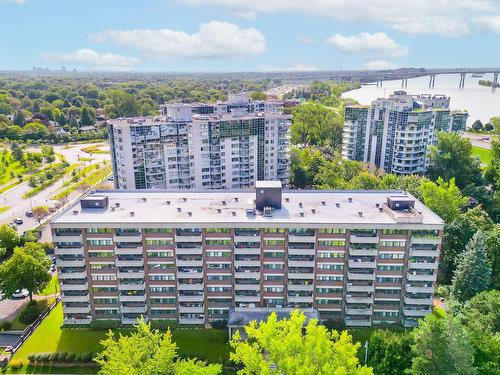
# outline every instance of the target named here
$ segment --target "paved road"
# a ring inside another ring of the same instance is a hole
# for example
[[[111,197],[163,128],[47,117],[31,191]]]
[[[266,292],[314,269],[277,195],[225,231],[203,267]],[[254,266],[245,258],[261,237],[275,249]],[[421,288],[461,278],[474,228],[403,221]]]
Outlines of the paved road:
[[[487,149],[491,149],[491,140],[495,139],[495,135],[486,134],[486,135],[479,134],[467,132],[462,134],[463,138],[468,138],[471,142],[473,146],[477,146],[478,147]],[[489,138],[489,140],[487,141],[483,140],[483,138]]]
[[[12,222],[16,218],[21,218],[25,222],[17,227],[18,232],[22,233],[27,230],[35,227],[39,224],[35,219],[26,217],[25,213],[35,207],[41,205],[46,205],[53,206],[55,202],[50,199],[58,189],[62,187],[65,181],[69,180],[72,176],[66,176],[51,186],[38,193],[30,199],[25,199],[21,197],[31,188],[27,182],[21,184],[6,192],[0,194],[0,205],[8,205],[10,209],[0,214],[0,224]],[[91,144],[77,144],[79,145],[61,146],[55,146],[54,151],[63,155],[70,164],[79,162],[79,157],[84,158],[91,158],[94,160],[83,162],[87,165],[101,162],[110,159],[110,154],[94,154],[90,155],[80,150]],[[78,196],[79,192],[77,190],[68,197],[70,201]],[[106,146],[100,149],[106,149]]]

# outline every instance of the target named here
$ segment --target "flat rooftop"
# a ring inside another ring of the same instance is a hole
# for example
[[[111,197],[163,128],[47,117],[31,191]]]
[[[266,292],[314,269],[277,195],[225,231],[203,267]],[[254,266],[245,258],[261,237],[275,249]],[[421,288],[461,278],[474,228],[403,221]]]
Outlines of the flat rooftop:
[[[443,229],[444,223],[440,218],[416,199],[413,211],[391,210],[386,205],[388,197],[410,195],[399,190],[383,191],[289,190],[283,190],[281,209],[273,209],[271,217],[260,214],[252,215],[251,211],[255,206],[255,189],[234,191],[228,190],[209,191],[177,190],[111,190],[95,191],[93,195],[108,196],[109,204],[106,209],[81,209],[80,202],[75,202],[53,218],[50,224],[55,227],[104,227],[109,224],[124,227],[138,225],[143,227],[168,226],[180,228],[185,227],[293,227],[319,228],[324,227],[374,228],[429,229]]]

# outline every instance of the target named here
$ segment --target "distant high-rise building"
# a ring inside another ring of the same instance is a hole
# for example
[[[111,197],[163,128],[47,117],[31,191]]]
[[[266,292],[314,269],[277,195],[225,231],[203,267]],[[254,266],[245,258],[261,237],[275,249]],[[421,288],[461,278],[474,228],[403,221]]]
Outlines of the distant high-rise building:
[[[257,101],[240,100],[213,104],[169,104],[161,107],[162,117],[118,119],[109,121],[109,133],[115,182],[116,187],[122,189],[238,189],[252,187],[257,180],[279,180],[286,186],[288,182],[289,144],[289,130],[291,123],[291,116],[282,113],[283,102],[274,101]]]
[[[409,95],[404,91],[397,91],[387,99],[383,98],[373,101],[371,106],[352,105],[345,108],[345,118],[342,153],[345,158],[352,160],[362,161],[396,174],[413,174],[424,173],[428,165],[427,151],[428,146],[436,143],[436,131],[456,131],[462,129],[467,119],[467,112],[450,112],[449,106],[450,98],[442,95]]]

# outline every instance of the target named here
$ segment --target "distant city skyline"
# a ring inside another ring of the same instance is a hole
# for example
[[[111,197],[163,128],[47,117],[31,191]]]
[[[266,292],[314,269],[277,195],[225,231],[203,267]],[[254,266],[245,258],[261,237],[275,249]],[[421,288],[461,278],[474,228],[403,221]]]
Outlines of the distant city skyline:
[[[416,5],[407,1],[373,0],[311,0],[306,2],[298,0],[249,1],[233,0],[169,0],[119,1],[76,0],[70,2],[59,0],[0,0],[1,27],[0,40],[3,50],[0,56],[0,70],[30,70],[33,66],[55,69],[65,66],[67,70],[92,71],[155,71],[188,72],[221,71],[297,71],[352,69],[376,69],[406,67],[479,67],[499,65],[500,52],[493,48],[500,40],[500,2],[493,0],[443,0],[436,2],[421,0]]]

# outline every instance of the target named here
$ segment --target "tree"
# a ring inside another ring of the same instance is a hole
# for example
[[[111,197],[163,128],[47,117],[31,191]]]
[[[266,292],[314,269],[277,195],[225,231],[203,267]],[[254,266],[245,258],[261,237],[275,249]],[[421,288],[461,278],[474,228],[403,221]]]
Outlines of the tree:
[[[25,119],[24,112],[21,110],[17,110],[14,116],[13,123],[21,127],[24,125]]]
[[[368,360],[367,364],[373,368],[375,374],[380,375],[397,375],[404,374],[407,370],[411,368],[412,362],[411,350],[412,338],[410,334],[406,332],[395,332],[387,330],[375,330],[370,336],[368,350]]]
[[[89,107],[85,106],[82,108],[81,115],[81,121],[80,121],[82,126],[90,126],[95,124],[95,114]]]
[[[311,318],[305,328],[305,334],[302,330],[307,317],[296,309],[288,319],[278,321],[276,313],[272,313],[265,322],[258,323],[254,321],[245,327],[247,339],[243,341],[238,331],[229,342],[233,350],[230,356],[231,360],[244,367],[237,373],[242,374],[316,374],[320,375],[335,374],[358,375],[373,374],[372,369],[368,367],[360,365],[356,355],[360,343],[353,344],[350,336],[345,330],[340,334],[336,331],[330,331],[325,327],[318,324],[317,320]]]
[[[483,130],[487,132],[489,132],[494,130],[494,125],[491,123],[489,122],[485,124]]]
[[[10,295],[19,289],[28,289],[30,301],[33,301],[33,294],[43,289],[51,279],[49,271],[51,264],[51,260],[47,257],[41,244],[30,242],[21,247],[15,247],[12,257],[0,265],[0,288],[6,295]]]
[[[458,187],[462,189],[471,184],[478,185],[482,185],[482,174],[479,159],[472,155],[472,146],[470,140],[461,137],[458,133],[437,132],[437,145],[429,147],[429,151],[430,166],[427,173],[432,180],[436,180],[439,176],[445,181],[449,181],[454,178]]]
[[[260,91],[255,91],[250,94],[251,101],[252,100],[265,100],[267,99],[267,95],[264,92]]]
[[[33,215],[36,220],[40,223],[49,213],[49,210],[47,206],[38,206],[33,208]]]
[[[483,130],[483,126],[482,122],[478,119],[473,123],[472,128],[475,131],[479,131]]]
[[[138,103],[134,95],[129,94],[121,90],[116,89],[108,90],[108,96],[110,103],[105,106],[106,113],[110,118],[125,117],[138,116],[140,108]]]
[[[3,249],[4,254],[8,256],[12,253],[15,247],[19,245],[20,238],[16,230],[15,230],[8,225],[4,224],[0,226],[0,248]]]
[[[440,317],[435,314],[428,314],[420,323],[419,327],[413,331],[414,343],[412,346],[413,355],[412,364],[412,375],[475,375],[477,372],[473,365],[474,359],[474,351],[469,342],[469,338],[465,329],[456,318],[448,314],[444,317]]]
[[[151,329],[150,324],[140,319],[135,327],[135,331],[130,334],[124,335],[120,333],[118,337],[110,330],[106,339],[100,342],[104,349],[97,355],[95,361],[101,366],[99,374],[104,375],[126,374],[131,375],[139,374],[158,375],[218,375],[221,371],[221,365],[217,364],[206,365],[195,360],[181,360],[177,358],[177,346],[172,340],[170,331],[163,333]]]
[[[13,143],[11,146],[12,158],[17,161],[22,161],[24,156],[23,150],[22,149],[20,145],[16,143]]]
[[[462,312],[462,321],[468,330],[471,343],[475,350],[475,359],[474,363],[481,375],[500,374],[500,291],[496,290],[481,292],[465,303]]]
[[[451,290],[454,297],[461,302],[468,300],[478,293],[488,289],[491,281],[491,269],[488,263],[486,247],[482,231],[477,231],[467,245],[466,250],[458,259],[457,266],[453,276]]]
[[[445,182],[440,176],[436,182],[428,181],[422,181],[421,188],[422,195],[425,205],[428,207],[443,219],[447,223],[449,223],[459,216],[462,208],[467,203],[467,198],[462,196],[460,191],[455,184],[455,180],[453,177],[449,182]]]
[[[492,282],[492,287],[496,289],[500,289],[500,224],[495,224],[491,229],[484,233],[486,246],[487,249],[488,261],[491,268]]]
[[[40,123],[34,122],[32,122],[25,125],[22,131],[22,135],[28,139],[37,140],[41,139],[45,139],[49,137],[50,133],[46,126]]]

